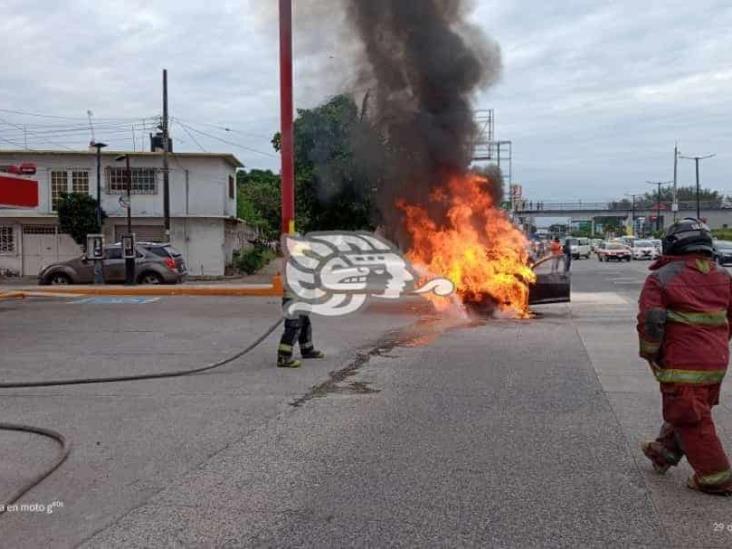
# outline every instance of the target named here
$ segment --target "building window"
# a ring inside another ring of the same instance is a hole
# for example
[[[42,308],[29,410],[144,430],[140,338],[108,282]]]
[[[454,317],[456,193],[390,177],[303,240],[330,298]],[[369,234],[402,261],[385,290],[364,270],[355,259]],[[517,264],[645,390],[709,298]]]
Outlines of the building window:
[[[62,193],[68,193],[68,175],[66,171],[51,171],[51,210],[56,212]]]
[[[51,188],[51,211],[57,211],[58,204],[62,193],[74,193],[89,194],[89,172],[84,170],[56,170],[51,172],[50,176]]]
[[[72,192],[76,193],[89,194],[89,171],[72,171]]]
[[[9,226],[0,226],[0,254],[10,254],[15,252],[15,248],[14,235],[13,227]]]
[[[131,193],[136,194],[157,194],[157,170],[153,168],[131,168]],[[107,192],[114,193],[124,193],[127,189],[127,172],[126,168],[120,167],[116,167],[107,169]]]
[[[234,177],[230,175],[228,180],[229,182],[229,198],[234,200],[235,196],[235,181]]]

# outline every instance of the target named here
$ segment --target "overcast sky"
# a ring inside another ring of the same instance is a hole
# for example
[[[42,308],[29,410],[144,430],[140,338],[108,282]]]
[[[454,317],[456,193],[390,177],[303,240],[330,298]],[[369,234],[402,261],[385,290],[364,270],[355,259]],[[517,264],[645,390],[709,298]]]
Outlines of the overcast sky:
[[[732,193],[732,32],[732,1],[700,0],[590,1],[478,0],[472,18],[502,47],[504,68],[501,80],[477,98],[476,107],[496,109],[497,138],[514,141],[514,176],[532,199],[602,199],[652,189],[644,181],[672,179],[674,140],[685,154],[718,153],[702,165],[703,184]],[[233,152],[250,168],[279,168],[269,140],[278,127],[277,33],[272,0],[174,0],[101,2],[85,0],[0,0],[0,148],[83,148],[89,141],[87,109],[93,112],[98,138],[118,149],[132,148],[133,124],[137,148],[161,109],[161,68],[169,69],[171,111],[176,150]],[[310,107],[341,91],[340,84],[347,79],[348,59],[338,41],[344,27],[336,10],[311,9],[311,0],[293,0],[299,5],[297,44],[297,107]],[[693,184],[693,162],[680,163],[680,184]]]

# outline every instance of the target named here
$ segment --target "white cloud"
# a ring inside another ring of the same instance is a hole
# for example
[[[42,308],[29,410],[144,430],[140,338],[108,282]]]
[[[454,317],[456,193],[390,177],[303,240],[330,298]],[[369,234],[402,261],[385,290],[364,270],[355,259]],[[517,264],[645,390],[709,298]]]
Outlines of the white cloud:
[[[514,175],[535,198],[601,198],[643,186],[644,180],[669,177],[674,141],[678,139],[686,152],[716,152],[719,156],[705,165],[705,182],[732,191],[726,168],[732,164],[732,112],[727,105],[732,89],[732,49],[729,45],[732,5],[727,1],[648,0],[641,5],[634,1],[564,0],[560,3],[531,0],[478,0],[472,20],[500,43],[505,58],[502,80],[480,96],[479,106],[496,108],[499,138],[514,140]],[[247,148],[234,147],[199,134],[193,134],[206,149],[235,152],[247,165],[277,168],[278,160],[246,149],[272,153],[269,141],[279,122],[276,1],[255,0],[207,2],[187,0],[96,2],[89,0],[50,1],[0,0],[0,44],[3,85],[0,89],[0,108],[77,117],[81,126],[88,108],[99,118],[152,117],[160,112],[160,70],[169,69],[171,113],[201,130]],[[337,92],[353,74],[341,39],[348,34],[338,0],[299,0],[296,37],[297,105],[308,107]],[[108,126],[108,142],[120,148],[131,147],[131,132],[122,124]],[[0,119],[37,128],[60,122],[0,112]],[[174,126],[177,150],[197,150],[196,142],[180,127]],[[0,136],[15,141],[22,138],[21,130],[0,123]],[[69,137],[68,144],[82,148],[90,137],[82,132]],[[51,146],[34,135],[28,138],[38,148]],[[689,183],[690,167],[682,167],[682,183]],[[221,125],[236,131],[227,132],[204,124]]]

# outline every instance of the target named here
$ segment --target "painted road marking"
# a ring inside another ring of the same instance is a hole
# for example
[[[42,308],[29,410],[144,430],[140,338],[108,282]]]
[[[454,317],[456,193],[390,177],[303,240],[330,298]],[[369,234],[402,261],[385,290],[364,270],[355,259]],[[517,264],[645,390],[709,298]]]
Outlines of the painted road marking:
[[[572,303],[584,305],[625,305],[629,303],[629,301],[623,298],[620,294],[613,292],[577,292],[573,291],[571,294]]]
[[[159,301],[160,297],[149,298],[151,297],[93,297],[74,301],[71,304],[82,304],[105,305],[136,304],[147,304]]]

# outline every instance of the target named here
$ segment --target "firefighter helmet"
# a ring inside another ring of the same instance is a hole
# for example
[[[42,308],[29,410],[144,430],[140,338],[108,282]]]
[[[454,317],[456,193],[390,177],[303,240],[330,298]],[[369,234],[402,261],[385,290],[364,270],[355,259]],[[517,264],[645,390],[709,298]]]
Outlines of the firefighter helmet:
[[[667,231],[662,243],[663,255],[681,255],[693,253],[699,253],[713,255],[714,251],[713,244],[713,236],[708,226],[703,222],[694,218],[687,218],[673,224]]]

